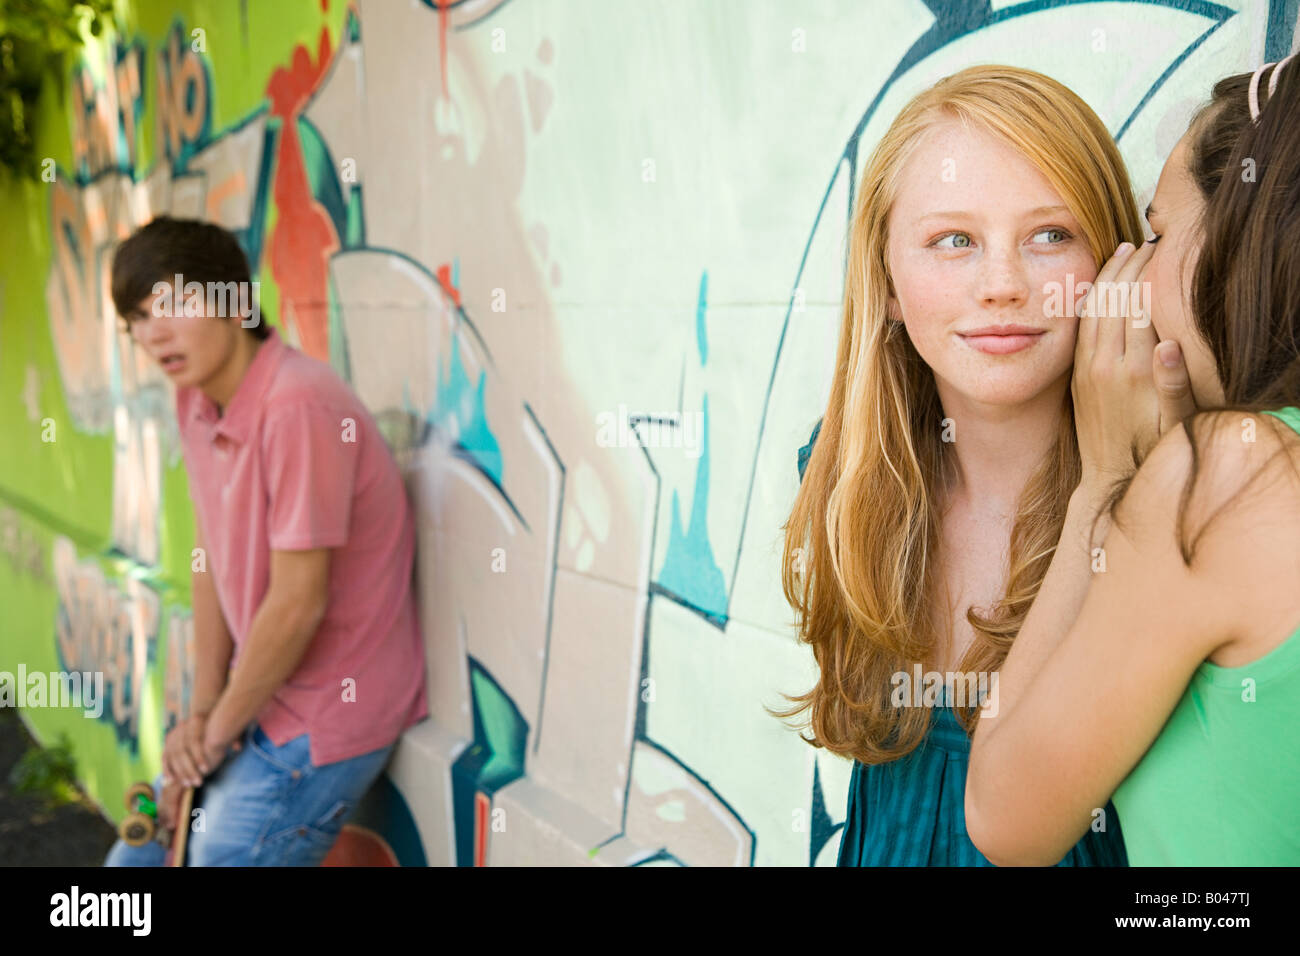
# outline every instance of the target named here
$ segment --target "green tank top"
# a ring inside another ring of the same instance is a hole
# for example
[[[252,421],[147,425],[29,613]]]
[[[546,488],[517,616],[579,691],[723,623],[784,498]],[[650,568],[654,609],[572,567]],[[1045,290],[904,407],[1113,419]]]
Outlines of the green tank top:
[[[1256,661],[1232,669],[1202,662],[1156,740],[1111,798],[1124,824],[1125,841],[1130,865],[1225,866],[1300,866],[1300,631],[1298,627],[1286,640]],[[1300,434],[1300,408],[1288,407],[1271,413]]]

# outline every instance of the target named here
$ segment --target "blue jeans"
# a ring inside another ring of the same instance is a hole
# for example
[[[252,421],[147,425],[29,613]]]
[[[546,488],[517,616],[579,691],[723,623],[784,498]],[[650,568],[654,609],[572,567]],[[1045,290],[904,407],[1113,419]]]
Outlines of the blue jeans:
[[[351,812],[386,765],[396,743],[360,756],[318,767],[311,766],[308,734],[302,734],[277,748],[255,722],[245,731],[242,749],[226,759],[216,772],[206,779],[195,806],[203,812],[192,817],[186,864],[190,866],[318,866],[327,854]],[[104,866],[161,866],[166,851],[156,840],[135,848],[118,839],[107,856]],[[154,781],[155,792],[160,794],[160,778]]]

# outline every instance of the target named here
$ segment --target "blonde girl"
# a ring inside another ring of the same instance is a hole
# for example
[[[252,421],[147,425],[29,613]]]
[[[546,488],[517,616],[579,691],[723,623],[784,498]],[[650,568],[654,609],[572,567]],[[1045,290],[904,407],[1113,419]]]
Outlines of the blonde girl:
[[[1072,292],[1091,280],[1121,240],[1141,242],[1141,226],[1122,159],[1106,127],[1079,97],[1048,76],[1008,66],[975,66],[949,77],[909,101],[883,136],[863,170],[852,219],[842,323],[828,406],[801,458],[801,485],[786,526],[782,581],[803,641],[811,645],[820,671],[816,685],[779,716],[805,716],[812,744],[854,759],[839,865],[990,865],[966,834],[963,801],[969,742],[979,700],[1012,644],[1047,570],[1081,466],[1069,392],[1077,326]],[[1061,865],[1125,865],[1122,837],[1112,812],[1109,827],[1062,849]]]

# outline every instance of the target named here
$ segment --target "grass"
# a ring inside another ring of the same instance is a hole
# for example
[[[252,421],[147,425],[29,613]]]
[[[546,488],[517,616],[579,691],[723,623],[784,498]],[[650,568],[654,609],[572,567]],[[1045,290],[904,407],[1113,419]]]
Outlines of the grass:
[[[49,808],[80,801],[81,796],[76,784],[76,765],[70,742],[65,734],[60,734],[59,740],[50,747],[31,746],[16,762],[9,775],[9,783],[15,792],[37,797]]]

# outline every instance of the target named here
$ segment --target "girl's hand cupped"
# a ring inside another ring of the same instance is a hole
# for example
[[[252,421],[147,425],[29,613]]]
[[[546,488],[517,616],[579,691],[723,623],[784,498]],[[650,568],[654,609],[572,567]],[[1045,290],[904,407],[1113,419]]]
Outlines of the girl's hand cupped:
[[[1150,321],[1149,285],[1142,278],[1156,244],[1149,242],[1135,250],[1131,243],[1123,243],[1104,266],[1079,308],[1079,325],[1072,385],[1075,419],[1083,470],[1081,487],[1087,497],[1098,504],[1115,481],[1131,475],[1162,434],[1193,410],[1189,380],[1176,343],[1161,344]],[[1170,366],[1160,359],[1174,359]],[[1157,344],[1163,345],[1157,358]]]

